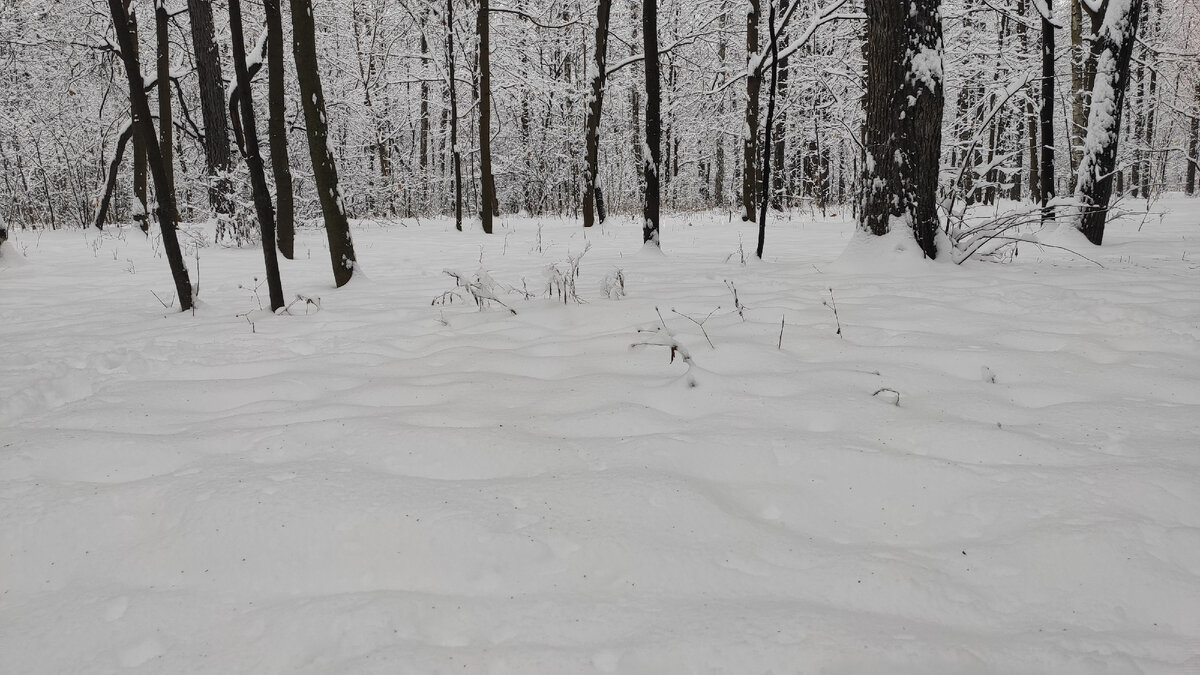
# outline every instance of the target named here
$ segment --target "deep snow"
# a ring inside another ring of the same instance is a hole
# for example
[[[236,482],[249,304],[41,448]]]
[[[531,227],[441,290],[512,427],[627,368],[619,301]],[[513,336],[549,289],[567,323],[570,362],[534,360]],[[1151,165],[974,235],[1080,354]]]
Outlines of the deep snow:
[[[320,299],[279,317],[259,310],[260,251],[200,248],[200,306],[194,315],[164,311],[172,287],[165,260],[139,232],[13,232],[0,260],[0,667],[4,673],[695,673],[1180,673],[1200,670],[1200,205],[1174,198],[1110,227],[1105,247],[1086,251],[1103,268],[1060,250],[1023,245],[1012,263],[931,263],[857,246],[839,261],[854,229],[845,214],[822,219],[798,215],[770,224],[766,261],[740,264],[739,235],[749,253],[754,228],[717,215],[675,216],[663,225],[664,256],[640,251],[640,225],[625,219],[586,234],[572,222],[510,218],[494,234],[456,233],[447,221],[356,223],[355,242],[366,275],[334,291],[320,230],[299,232],[296,262],[283,261],[285,293]],[[444,269],[475,275],[482,261],[505,305],[478,311],[473,302],[430,303],[455,285]],[[545,298],[547,266],[581,253],[578,305]],[[606,298],[620,269],[627,296]],[[670,359],[672,338],[692,360]]]

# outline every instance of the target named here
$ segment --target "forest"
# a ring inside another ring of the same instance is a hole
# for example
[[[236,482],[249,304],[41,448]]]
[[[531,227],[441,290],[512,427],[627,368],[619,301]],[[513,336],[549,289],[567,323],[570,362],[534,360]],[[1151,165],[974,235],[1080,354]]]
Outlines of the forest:
[[[0,673],[606,673],[1170,675],[1200,671],[1200,176],[1200,0],[0,0]]]

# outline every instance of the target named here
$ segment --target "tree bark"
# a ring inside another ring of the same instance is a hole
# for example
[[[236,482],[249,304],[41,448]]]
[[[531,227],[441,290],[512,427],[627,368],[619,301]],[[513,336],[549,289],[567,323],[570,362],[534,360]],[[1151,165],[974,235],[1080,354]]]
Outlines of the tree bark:
[[[1075,194],[1083,209],[1078,226],[1091,243],[1098,245],[1102,243],[1116,162],[1121,119],[1129,77],[1132,54],[1143,0],[1110,0],[1096,39],[1094,52],[1097,56],[1087,135],[1081,160]]]
[[[293,35],[293,49],[308,138],[309,153],[314,173],[314,179],[323,214],[336,286],[341,287],[351,280],[356,264],[356,258],[348,223],[338,185],[338,174],[328,137],[326,109],[316,52],[315,29],[311,0],[290,0]]]
[[[176,211],[174,194],[168,186],[166,174],[159,149],[134,43],[129,17],[121,0],[109,0],[109,5],[117,38],[126,72],[131,102],[134,134],[141,139],[146,150],[150,170],[158,197],[158,209],[163,248],[168,260],[182,312],[193,307],[192,287],[178,242],[174,215]]]
[[[170,48],[168,28],[169,17],[163,0],[157,0],[155,9],[157,53],[156,63],[157,89],[159,116],[159,143],[169,188],[174,195],[173,118],[171,101]],[[179,221],[179,213],[174,213],[175,221]]]
[[[209,188],[209,201],[213,211],[219,216],[228,216],[233,210],[231,198],[232,186],[227,174],[232,164],[228,125],[225,112],[225,86],[222,70],[219,50],[216,43],[211,4],[208,0],[187,0],[197,73],[199,81],[201,110],[204,123],[204,141],[206,165],[209,174],[213,179]]]
[[[1189,195],[1194,195],[1196,191],[1196,184],[1200,151],[1200,111],[1191,115],[1190,126],[1190,136],[1187,154],[1187,165],[1185,181],[1185,192]],[[1200,82],[1198,82],[1195,89],[1195,105],[1200,109]]]
[[[489,10],[489,0],[480,0],[477,22],[477,35],[479,42],[479,135],[481,180],[480,213],[484,232],[490,235],[493,231],[493,216],[498,214],[498,202],[492,168],[491,145],[491,84]]]
[[[760,91],[761,87],[761,61],[758,57],[759,41],[759,26],[761,7],[760,0],[749,0],[750,7],[747,13],[746,28],[747,79],[745,115],[743,133],[743,170],[742,181],[743,221],[754,222],[758,190],[758,176],[756,156]]]
[[[771,65],[771,82],[768,94],[767,114],[764,126],[764,137],[762,163],[762,183],[764,187],[758,218],[758,236],[756,250],[756,258],[762,259],[764,250],[766,222],[771,198],[767,186],[771,185],[770,181],[772,146],[772,136],[776,105],[776,95],[779,82],[779,63],[778,44],[775,29],[775,5],[773,0],[769,0],[769,18],[767,22],[772,60]]]
[[[934,238],[939,222],[936,206],[936,192],[939,163],[943,101],[941,20],[938,0],[912,0],[911,4],[890,0],[867,0],[866,77],[864,146],[867,153],[863,177],[864,188],[860,213],[860,229],[875,235],[886,235],[895,224],[906,223],[925,256],[932,258],[938,254]]]
[[[1085,70],[1088,59],[1083,42],[1083,12],[1081,0],[1069,0],[1070,10],[1070,27],[1071,49],[1070,54],[1071,76],[1072,120],[1070,136],[1067,140],[1070,148],[1070,177],[1073,186],[1077,180],[1077,171],[1082,155],[1084,137],[1087,132],[1089,86],[1086,81]]]
[[[133,218],[144,233],[149,231],[149,215],[147,154],[144,141],[136,133],[133,140],[133,191],[137,201],[138,211],[134,213]],[[138,23],[136,9],[128,12],[128,25],[131,41],[131,59],[140,65],[140,50],[138,32]],[[131,0],[125,0],[125,9],[129,10]]]
[[[591,82],[591,93],[586,124],[586,177],[583,198],[583,227],[592,227],[595,221],[595,200],[598,178],[599,133],[606,79],[607,53],[611,0],[599,0],[597,7],[597,19],[594,58],[590,68]]]
[[[284,46],[282,20],[280,0],[263,0],[268,34],[267,51],[269,117],[268,122],[268,133],[271,161],[276,191],[276,201],[277,235],[279,252],[287,259],[294,259],[294,205],[293,190],[285,115]]]
[[[1039,170],[1041,203],[1043,207],[1042,215],[1043,221],[1055,219],[1054,209],[1047,204],[1054,198],[1054,109],[1055,91],[1054,78],[1055,54],[1054,27],[1050,17],[1042,15],[1041,19],[1042,37],[1042,67],[1040,113],[1040,165]]]
[[[646,145],[650,155],[644,159],[645,192],[643,242],[661,248],[659,223],[660,209],[661,127],[660,103],[661,99],[657,17],[657,0],[643,0],[642,20],[644,64],[646,89]]]
[[[250,175],[256,211],[260,226],[265,267],[270,299],[271,310],[276,311],[284,306],[284,300],[276,251],[274,214],[260,152],[249,73],[247,69],[240,0],[229,0],[231,36],[236,77],[240,93],[237,97],[240,107],[246,154],[246,160]]]
[[[450,133],[450,141],[454,178],[454,205],[456,230],[462,231],[463,192],[462,184],[461,156],[458,146],[458,114],[456,90],[455,57],[453,44],[454,30],[453,0],[446,0],[446,43],[448,70],[448,86],[450,102],[450,113],[449,117]]]

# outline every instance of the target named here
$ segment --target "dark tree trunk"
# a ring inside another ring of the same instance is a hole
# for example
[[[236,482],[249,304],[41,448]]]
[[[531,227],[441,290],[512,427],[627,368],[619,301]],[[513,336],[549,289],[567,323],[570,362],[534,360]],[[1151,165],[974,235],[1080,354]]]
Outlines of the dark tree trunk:
[[[756,152],[757,144],[759,105],[761,82],[761,59],[758,54],[759,42],[760,0],[750,0],[750,7],[747,13],[746,28],[747,80],[745,116],[743,134],[743,164],[742,181],[743,221],[752,222],[756,220],[755,214],[758,190],[758,177]]]
[[[1102,243],[1109,202],[1112,194],[1112,182],[1116,161],[1121,118],[1129,77],[1131,59],[1143,0],[1130,0],[1126,3],[1112,0],[1096,38],[1094,52],[1098,57],[1088,125],[1088,133],[1080,166],[1075,194],[1083,209],[1078,227],[1092,243],[1098,245]],[[1120,15],[1108,16],[1118,11]]]
[[[229,0],[231,34],[235,72],[240,93],[237,97],[239,102],[243,129],[247,164],[250,175],[256,211],[260,226],[266,274],[272,312],[285,306],[275,245],[275,224],[271,198],[267,185],[259,145],[249,72],[247,68],[242,23],[240,0]]]
[[[450,113],[449,117],[450,133],[450,146],[452,157],[454,180],[454,204],[456,229],[462,231],[463,196],[462,185],[461,156],[458,146],[458,115],[456,89],[455,58],[453,43],[454,29],[453,0],[446,0],[446,43],[448,70],[448,86],[450,102]]]
[[[290,0],[293,31],[293,50],[306,125],[310,158],[314,173],[314,179],[323,214],[336,286],[341,287],[352,278],[357,263],[348,223],[338,185],[338,174],[328,137],[326,109],[316,52],[314,19],[311,0]]]
[[[1040,123],[1040,158],[1039,175],[1041,183],[1039,191],[1043,208],[1042,215],[1044,221],[1055,218],[1054,209],[1047,204],[1054,199],[1054,118],[1055,82],[1054,76],[1055,58],[1055,45],[1054,26],[1048,16],[1041,17],[1042,38],[1042,69],[1039,119]]]
[[[599,133],[606,79],[607,53],[611,0],[599,0],[597,7],[597,20],[594,59],[591,69],[591,95],[586,124],[586,161],[587,165],[583,198],[583,227],[592,227],[595,221],[595,200],[598,178]]]
[[[644,158],[645,194],[643,241],[661,248],[659,223],[660,211],[661,127],[660,103],[661,99],[659,56],[657,29],[657,0],[643,0],[642,20],[644,64],[646,88],[646,144],[651,156]]]
[[[481,180],[480,210],[483,230],[490,235],[493,231],[493,216],[498,214],[498,202],[492,169],[491,146],[491,92],[489,8],[489,0],[480,0],[477,22],[477,35],[479,42],[479,136]]]
[[[138,223],[143,232],[148,232],[149,228],[148,196],[147,155],[145,144],[140,135],[135,134],[133,141],[133,190],[137,203],[138,211],[134,215],[134,221]],[[128,12],[128,25],[130,36],[132,61],[140,65],[139,43],[137,14],[136,10]],[[125,0],[125,9],[129,10],[130,0]]]
[[[269,121],[268,128],[271,161],[276,191],[278,251],[287,259],[294,259],[294,205],[285,114],[284,47],[280,0],[264,0],[264,5],[268,35],[267,50]]]
[[[770,192],[766,187],[770,185],[770,177],[772,158],[772,135],[776,105],[776,95],[779,82],[779,69],[778,44],[775,29],[775,5],[773,0],[769,0],[769,15],[768,26],[771,55],[771,82],[768,94],[767,114],[764,126],[764,138],[762,160],[762,183],[764,187],[758,218],[758,235],[756,251],[756,257],[761,259],[764,251],[766,222],[771,198]]]
[[[860,229],[875,235],[886,235],[895,220],[910,223],[916,241],[926,256],[933,258],[938,254],[934,238],[939,222],[936,206],[943,101],[941,20],[938,0],[912,0],[911,4],[893,0],[867,0],[866,77],[864,146],[868,156],[863,176],[864,189],[860,211]]]
[[[159,0],[156,4],[155,14],[156,20],[156,41],[157,45],[156,64],[157,89],[159,116],[159,143],[169,189],[174,194],[173,120],[171,98],[170,61],[170,48],[168,28],[169,17],[163,0]],[[174,217],[177,223],[180,214],[174,213]]]
[[[1196,114],[1191,117],[1190,128],[1190,137],[1187,154],[1187,165],[1185,185],[1185,192],[1189,195],[1194,195],[1196,190],[1196,184],[1200,150],[1200,114]],[[1197,83],[1195,93],[1195,102],[1200,108],[1200,83]]]
[[[231,155],[228,126],[225,111],[225,87],[219,51],[216,43],[211,4],[208,0],[187,0],[197,73],[199,81],[201,110],[204,122],[204,141],[206,164],[209,175],[215,178],[210,186],[209,193],[210,206],[218,216],[227,216],[232,213],[231,193],[232,187],[227,175],[231,167]]]
[[[193,307],[192,287],[178,242],[174,215],[176,211],[174,193],[169,189],[142,77],[130,28],[130,19],[121,0],[109,0],[109,5],[117,38],[126,72],[130,94],[134,132],[142,141],[147,153],[148,162],[158,196],[158,207],[163,249],[167,257],[182,312]]]
[[[1089,87],[1085,73],[1088,57],[1084,47],[1083,36],[1083,12],[1081,0],[1068,0],[1070,7],[1070,27],[1071,47],[1070,51],[1072,112],[1069,138],[1070,178],[1073,184],[1077,179],[1077,172],[1082,153],[1084,137],[1087,131]]]
[[[774,178],[769,184],[765,162],[763,172],[763,186],[770,185],[771,195],[770,203],[776,211],[782,211],[785,207],[786,175],[783,169],[786,155],[786,139],[787,119],[786,108],[779,108],[773,117],[775,126],[772,132],[774,138],[773,144]],[[777,68],[772,64],[773,89],[770,95],[773,100],[786,98],[788,76],[789,72],[788,60],[784,58]],[[773,58],[779,52],[775,37],[772,33],[771,46]],[[771,3],[770,13],[775,13],[774,3]],[[768,119],[767,124],[772,123]]]
[[[134,127],[131,121],[129,126],[124,129],[119,136],[106,175],[105,187],[94,217],[93,225],[98,229],[102,229],[110,206],[112,197],[116,187],[119,167],[127,144],[134,136]]]

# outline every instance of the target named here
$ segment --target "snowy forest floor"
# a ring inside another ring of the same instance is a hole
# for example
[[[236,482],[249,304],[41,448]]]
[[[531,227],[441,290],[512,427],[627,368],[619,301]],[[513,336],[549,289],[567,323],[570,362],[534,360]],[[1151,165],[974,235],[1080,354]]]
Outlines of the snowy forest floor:
[[[1175,198],[1110,226],[1105,247],[1086,251],[1103,268],[1062,250],[1023,245],[1012,263],[932,263],[857,249],[842,257],[854,229],[847,215],[784,218],[770,224],[765,261],[739,262],[739,236],[752,252],[755,229],[715,214],[670,217],[663,228],[664,256],[641,251],[640,225],[623,217],[587,234],[573,222],[502,218],[497,234],[457,233],[446,220],[357,223],[353,234],[365,275],[334,291],[323,231],[300,231],[295,262],[282,261],[285,294],[312,297],[281,317],[259,309],[260,250],[200,248],[200,305],[194,315],[163,310],[172,288],[165,259],[139,231],[13,231],[0,264],[0,670],[7,673],[1047,673],[1175,673],[1200,671],[1200,202]],[[473,301],[430,304],[456,286],[444,268],[474,275],[482,261],[503,303],[478,312]],[[577,289],[583,305],[546,297],[547,267],[581,253]],[[627,297],[606,298],[619,269]]]

